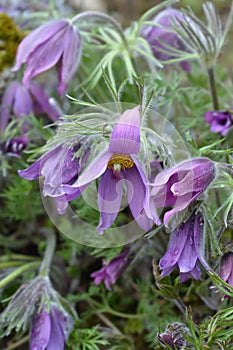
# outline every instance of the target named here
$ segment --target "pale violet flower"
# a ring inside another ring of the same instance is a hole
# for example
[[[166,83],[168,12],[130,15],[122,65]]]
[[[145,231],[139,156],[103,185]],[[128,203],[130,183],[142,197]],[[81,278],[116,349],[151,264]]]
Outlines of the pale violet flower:
[[[31,79],[39,74],[44,72],[55,66],[57,64],[59,64],[58,72],[59,82],[58,90],[61,95],[67,90],[69,82],[78,67],[81,55],[81,40],[79,32],[74,28],[68,19],[56,19],[45,24],[34,30],[23,39],[18,48],[16,56],[16,62],[11,71],[18,71],[24,63],[27,66],[24,72],[23,83],[27,85]]]

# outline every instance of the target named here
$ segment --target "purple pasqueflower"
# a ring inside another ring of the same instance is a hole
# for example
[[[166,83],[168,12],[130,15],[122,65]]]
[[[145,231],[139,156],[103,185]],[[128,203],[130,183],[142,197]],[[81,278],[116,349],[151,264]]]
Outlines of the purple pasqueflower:
[[[30,338],[30,350],[64,350],[65,346],[65,343],[68,338],[69,334],[73,327],[73,321],[71,317],[67,314],[65,314],[52,305],[48,313],[43,307],[42,311],[33,318],[32,322]]]
[[[224,136],[227,134],[230,128],[233,124],[233,117],[231,112],[229,111],[209,111],[204,114],[204,118],[207,123],[210,124],[210,130],[213,132],[219,132]]]
[[[81,55],[81,41],[79,32],[74,28],[68,19],[58,19],[49,22],[41,26],[32,32],[23,39],[18,48],[16,56],[16,61],[15,65],[12,69],[12,71],[18,71],[25,62],[26,68],[24,72],[23,82],[27,85],[30,80],[37,75],[46,71],[53,67],[59,62],[59,69],[58,73],[59,79],[59,85],[58,90],[60,94],[63,94],[67,88],[68,83],[78,67]]]
[[[81,160],[80,157],[75,157],[75,153],[79,150],[81,144],[77,143],[77,145],[72,148],[66,145],[61,145],[57,146],[45,154],[28,168],[24,170],[19,170],[18,172],[21,177],[29,180],[33,180],[42,176],[44,176],[43,190],[42,192],[43,196],[48,196],[55,198],[58,211],[59,214],[63,214],[67,207],[68,201],[80,195],[80,189],[76,189],[71,195],[65,193],[63,187],[64,184],[71,184],[77,180],[79,174],[87,159],[89,150],[87,149]]]
[[[168,223],[172,216],[172,215],[185,209],[192,201],[200,196],[207,188],[214,179],[216,172],[214,162],[206,158],[192,158],[179,163],[171,168],[160,172],[155,178],[152,184],[151,195],[156,208],[164,208],[172,206],[173,208],[166,212],[164,216],[164,225],[168,227]]]
[[[175,58],[173,52],[169,53],[169,48],[166,46],[168,45],[172,47],[181,51],[187,50],[182,40],[177,33],[173,30],[172,26],[173,20],[176,25],[180,26],[179,21],[184,20],[183,14],[178,10],[172,8],[168,8],[160,12],[154,17],[153,21],[155,25],[149,25],[144,28],[142,35],[147,41],[149,43],[154,54],[158,59],[164,61],[169,60]],[[180,61],[180,65],[186,72],[190,72],[191,68],[189,62],[185,61],[181,62]],[[165,49],[166,53],[162,51]]]
[[[80,175],[77,181],[70,186],[64,186],[65,192],[72,195],[76,191],[81,188],[85,189],[91,182],[101,176],[98,188],[98,205],[100,213],[100,220],[97,228],[97,232],[102,233],[107,228],[111,226],[118,214],[123,193],[123,187],[125,183],[127,192],[128,202],[132,214],[135,220],[140,227],[147,231],[152,227],[154,222],[160,223],[156,213],[151,210],[149,189],[146,177],[139,161],[135,155],[139,152],[140,144],[140,119],[139,106],[124,112],[115,126],[112,132],[108,149],[95,158],[90,164]]]
[[[180,283],[184,282],[188,279],[190,275],[197,279],[201,279],[201,272],[199,267],[199,263],[201,263],[205,269],[209,270],[211,269],[206,261],[204,254],[204,223],[203,218],[200,212],[192,214],[187,221],[183,223],[176,229],[172,233],[169,241],[167,250],[164,256],[160,259],[159,266],[162,272],[161,276],[165,276],[170,274],[177,266],[180,271]]]
[[[18,118],[28,115],[32,113],[37,114],[46,114],[52,121],[56,121],[60,116],[60,112],[49,102],[49,98],[46,94],[42,86],[35,82],[31,82],[28,87],[24,86],[21,82],[15,81],[8,86],[3,95],[0,116],[0,129],[5,130],[11,115],[13,115]]]
[[[22,151],[27,147],[29,142],[29,138],[26,136],[17,136],[19,137],[15,137],[2,142],[0,145],[0,151],[4,154],[15,157],[19,158]]]
[[[103,262],[103,267],[98,271],[92,273],[91,275],[94,279],[94,284],[97,285],[104,281],[105,286],[109,291],[111,288],[110,284],[115,284],[116,281],[126,269],[130,262],[129,255],[129,251],[130,250],[126,249],[108,263],[107,264],[105,260],[101,261]]]

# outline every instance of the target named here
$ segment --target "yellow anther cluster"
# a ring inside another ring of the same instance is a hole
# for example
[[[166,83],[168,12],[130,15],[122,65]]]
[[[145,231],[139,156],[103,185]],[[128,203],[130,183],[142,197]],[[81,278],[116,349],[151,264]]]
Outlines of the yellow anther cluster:
[[[134,162],[133,161],[129,155],[125,154],[114,153],[110,159],[108,163],[108,168],[115,170],[114,169],[114,165],[117,164],[121,166],[121,168],[130,168],[134,166]]]
[[[27,33],[25,32],[20,31],[20,30],[14,22],[12,18],[10,17],[5,13],[0,13],[0,73],[6,66],[10,66],[13,64],[15,57],[17,48],[19,44],[24,37]]]

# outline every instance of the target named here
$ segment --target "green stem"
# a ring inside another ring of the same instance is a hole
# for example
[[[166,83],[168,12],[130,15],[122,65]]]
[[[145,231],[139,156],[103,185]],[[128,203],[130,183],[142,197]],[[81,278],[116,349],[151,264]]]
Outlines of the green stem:
[[[6,277],[1,280],[0,283],[0,289],[4,287],[13,280],[19,275],[26,271],[34,268],[39,266],[40,264],[40,262],[38,260],[37,262],[33,262],[26,264],[23,265],[16,269]]]
[[[28,335],[24,337],[18,341],[7,347],[5,350],[12,350],[16,349],[23,344],[29,340],[29,336]]]
[[[219,105],[217,93],[216,88],[215,78],[214,69],[213,67],[210,67],[207,69],[209,84],[211,94],[212,102],[214,110],[219,110]]]
[[[44,234],[46,235],[47,243],[46,250],[45,252],[43,261],[42,261],[39,273],[39,276],[43,278],[48,276],[54,253],[55,249],[56,241],[55,233],[54,235],[53,231],[49,230],[50,231],[45,231]]]
[[[111,23],[117,30],[126,46],[127,46],[127,42],[124,31],[123,30],[120,24],[112,17],[104,13],[103,13],[96,11],[85,11],[87,12],[80,13],[72,18],[71,21],[71,23],[73,23],[80,20],[81,18],[81,20],[86,17],[96,17],[100,19],[105,20]]]

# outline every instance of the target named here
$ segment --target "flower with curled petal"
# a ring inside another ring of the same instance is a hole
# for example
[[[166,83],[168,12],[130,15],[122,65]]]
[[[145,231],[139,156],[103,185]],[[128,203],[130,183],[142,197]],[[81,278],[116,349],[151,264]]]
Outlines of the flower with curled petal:
[[[72,148],[66,145],[60,145],[53,148],[53,149],[46,153],[34,163],[25,170],[19,170],[18,172],[21,177],[28,180],[33,180],[42,176],[44,176],[43,190],[42,192],[43,196],[50,196],[56,200],[57,209],[59,214],[63,214],[67,207],[69,201],[81,194],[80,188],[75,190],[72,195],[65,194],[63,187],[64,184],[71,184],[76,181],[81,170],[85,164],[89,153],[89,149],[87,149],[81,160],[79,157],[75,157],[75,153],[79,150],[80,146],[78,141],[77,144]]]
[[[31,79],[41,73],[45,72],[59,63],[59,69],[58,73],[59,77],[59,82],[58,93],[63,94],[66,90],[69,82],[78,67],[81,55],[81,41],[79,32],[74,28],[68,19],[56,19],[45,24],[34,30],[23,39],[18,48],[16,56],[16,62],[12,70],[13,71],[19,70],[23,64],[26,64],[26,68],[24,72],[23,82],[27,85]]]
[[[196,158],[188,159],[172,167],[172,168],[161,171],[155,178],[152,184],[151,195],[156,208],[174,207],[165,213],[163,221],[164,221],[164,225],[168,227],[169,222],[174,214],[183,210],[195,199],[199,197],[207,188],[214,179],[216,174],[215,163],[206,158],[200,158]]]

